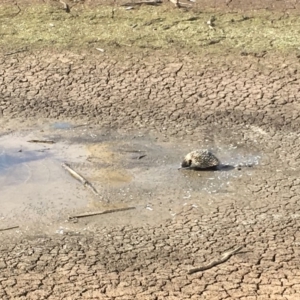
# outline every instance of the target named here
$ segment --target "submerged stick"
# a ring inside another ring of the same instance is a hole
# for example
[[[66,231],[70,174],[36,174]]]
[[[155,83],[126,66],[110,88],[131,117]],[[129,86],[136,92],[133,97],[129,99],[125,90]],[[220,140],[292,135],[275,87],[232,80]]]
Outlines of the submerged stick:
[[[68,164],[64,163],[63,162],[62,167],[70,173],[73,177],[79,181],[84,185],[88,184],[87,183],[87,180],[78,173],[71,168]]]
[[[92,192],[96,195],[100,195],[99,194],[96,189],[92,186],[90,182],[88,181],[82,176],[70,167],[68,164],[64,163],[63,162],[62,166],[64,169],[68,171],[71,175],[72,176],[79,181],[86,187],[90,188]]]
[[[18,226],[10,226],[12,227],[0,228],[0,231],[5,231],[15,229],[20,227]]]
[[[86,213],[76,215],[72,216],[69,216],[69,220],[80,218],[88,217],[92,216],[105,214],[117,212],[130,210],[135,209],[137,208],[135,207],[127,207],[123,208],[119,208],[113,209],[102,211]]]
[[[54,144],[55,142],[51,140],[30,140],[26,142],[35,143],[43,143],[50,144]]]
[[[220,258],[220,259],[213,260],[212,262],[207,265],[201,267],[190,269],[188,272],[188,274],[192,274],[200,271],[204,271],[209,269],[215,266],[225,262],[233,255],[240,251],[243,247],[244,246],[237,246],[239,247],[235,247],[235,248],[224,253],[223,254]]]

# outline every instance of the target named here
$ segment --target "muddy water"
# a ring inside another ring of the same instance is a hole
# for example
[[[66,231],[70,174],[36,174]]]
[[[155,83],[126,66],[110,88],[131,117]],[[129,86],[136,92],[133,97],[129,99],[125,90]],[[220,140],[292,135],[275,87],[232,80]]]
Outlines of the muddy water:
[[[251,177],[260,162],[261,154],[255,150],[250,151],[237,143],[216,142],[209,148],[221,159],[223,167],[215,171],[204,171],[178,170],[181,160],[186,153],[199,147],[199,143],[181,144],[177,141],[169,142],[158,142],[156,138],[142,133],[128,133],[106,132],[88,126],[76,126],[66,122],[49,124],[43,127],[7,134],[0,137],[0,184],[1,188],[0,201],[0,226],[40,224],[51,227],[52,223],[65,221],[70,215],[110,208],[136,206],[137,211],[111,216],[102,216],[101,219],[105,225],[127,222],[138,223],[149,223],[176,216],[176,211],[184,205],[193,205],[205,213],[211,206],[223,204],[234,195],[242,191],[239,180],[243,177]],[[101,196],[95,195],[72,177],[61,166],[62,162],[67,162],[71,167],[90,181]],[[54,140],[54,144],[28,143],[32,140]],[[96,216],[83,223],[87,225],[100,220]]]
[[[1,224],[7,224],[23,223],[25,221],[30,223],[37,222],[41,222],[48,223],[52,220],[56,220],[62,217],[66,209],[71,209],[86,204],[87,198],[84,193],[68,175],[63,172],[61,166],[61,161],[69,157],[76,161],[80,161],[85,152],[84,146],[77,146],[69,147],[69,145],[63,143],[57,144],[42,144],[28,143],[27,141],[37,136],[33,134],[15,133],[0,137],[0,184],[1,188],[0,201],[1,208],[0,212]]]

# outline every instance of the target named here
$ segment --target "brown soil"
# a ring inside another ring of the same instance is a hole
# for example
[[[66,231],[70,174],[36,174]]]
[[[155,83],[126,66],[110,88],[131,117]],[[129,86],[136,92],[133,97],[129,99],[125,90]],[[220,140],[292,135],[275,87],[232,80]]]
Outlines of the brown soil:
[[[297,68],[298,60],[296,56],[287,58],[277,57],[274,63],[275,56],[260,58],[240,56],[239,60],[223,57],[221,62],[218,58],[207,58],[199,60],[195,57],[167,57],[162,55],[154,57],[150,54],[140,57],[132,56],[120,61],[101,54],[101,63],[98,62],[99,56],[75,55],[71,53],[40,52],[35,54],[19,54],[15,56],[3,56],[1,61],[2,75],[0,111],[4,118],[46,118],[75,119],[91,122],[112,128],[133,128],[141,127],[156,128],[170,135],[184,135],[187,130],[191,131],[201,126],[211,124],[224,126],[229,123],[239,125],[253,125],[268,128],[293,130],[299,128],[299,102],[297,97],[299,74]]]
[[[28,47],[26,51],[2,45],[0,57],[0,136],[15,131],[44,129],[44,125],[55,120],[70,121],[78,125],[89,122],[85,129],[90,128],[94,132],[107,131],[111,136],[122,135],[131,144],[130,137],[138,133],[147,135],[158,144],[176,146],[175,154],[200,145],[216,147],[227,145],[261,153],[262,159],[246,176],[236,177],[225,189],[213,194],[200,194],[184,206],[177,205],[168,218],[156,215],[155,221],[146,223],[142,211],[120,213],[80,220],[76,224],[55,223],[51,229],[60,225],[69,228],[56,232],[37,228],[29,234],[24,223],[21,228],[1,232],[0,257],[0,299],[7,299],[238,299],[242,300],[267,299],[300,299],[299,245],[300,193],[299,168],[299,49],[283,52],[278,48],[266,51],[231,51],[222,53],[221,45],[217,51],[198,54],[185,48],[132,50],[124,53],[127,48],[110,46],[111,51],[95,52],[89,49],[43,48]],[[216,1],[199,2],[203,7],[246,11],[251,8],[275,10],[279,13],[297,13],[300,4],[293,1],[232,1],[223,6]],[[239,245],[244,248],[227,261],[209,270],[190,275],[186,272],[191,268],[207,264],[229,249]],[[140,165],[156,180],[155,174],[168,160],[154,156],[154,160],[141,160]],[[173,187],[164,200],[169,206],[177,190]],[[89,147],[91,153],[96,153],[95,148]],[[179,178],[170,176],[169,182]],[[124,177],[115,172],[110,175]],[[131,180],[127,176],[124,185]]]

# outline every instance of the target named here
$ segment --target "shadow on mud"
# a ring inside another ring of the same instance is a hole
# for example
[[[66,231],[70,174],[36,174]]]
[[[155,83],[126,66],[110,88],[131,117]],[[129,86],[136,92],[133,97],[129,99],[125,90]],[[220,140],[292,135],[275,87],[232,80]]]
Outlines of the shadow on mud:
[[[203,172],[221,171],[230,171],[236,168],[232,165],[228,165],[222,164],[216,167],[214,167],[203,169],[201,169],[193,167],[185,167],[187,168],[182,167],[178,168],[179,171],[190,170],[190,171]]]
[[[216,169],[216,171],[230,171],[236,168],[237,167],[232,166],[234,165],[228,165],[223,164],[219,165]]]

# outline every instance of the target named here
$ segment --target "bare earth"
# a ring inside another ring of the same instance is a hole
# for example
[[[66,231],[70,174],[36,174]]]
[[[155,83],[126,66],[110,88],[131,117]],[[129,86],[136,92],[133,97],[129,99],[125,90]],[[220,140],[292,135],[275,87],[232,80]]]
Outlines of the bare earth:
[[[17,225],[21,227],[0,232],[0,299],[145,299],[206,299],[275,300],[300,299],[300,211],[299,72],[300,45],[289,40],[292,45],[287,51],[277,49],[243,51],[239,49],[222,51],[222,45],[213,45],[212,51],[198,53],[185,47],[164,48],[163,42],[159,48],[127,48],[121,45],[104,44],[109,51],[97,51],[93,48],[53,47],[23,47],[19,39],[16,46],[1,44],[0,61],[0,146],[8,135],[56,139],[58,145],[55,151],[63,157],[74,153],[66,150],[64,142],[76,146],[81,155],[73,165],[96,183],[99,175],[114,179],[114,184],[105,195],[111,199],[110,204],[84,205],[76,212],[91,211],[137,205],[136,210],[78,219],[77,224],[66,220],[71,211],[72,199],[62,205],[59,212],[49,205],[51,226],[24,214],[16,208],[13,217],[8,218],[0,212],[0,228]],[[188,150],[203,146],[213,148],[224,162],[237,162],[241,152],[244,158],[259,157],[258,163],[249,168],[229,170],[218,182],[219,173],[178,173],[177,165]],[[284,20],[288,20],[288,14],[298,14],[299,4],[289,1],[245,1],[228,1],[227,5],[217,7],[234,12],[240,10],[249,12],[248,7],[260,10],[263,2],[266,8],[282,15]],[[53,175],[50,180],[51,185],[47,192],[49,199],[55,191],[54,202],[60,197],[57,187],[66,188],[65,194],[86,199],[81,185],[60,185],[65,179],[64,175]],[[204,271],[188,274],[189,269],[204,266],[221,257],[224,252],[239,246],[243,248],[224,262]],[[23,206],[21,184],[13,199],[6,193],[0,194],[0,206],[7,202],[2,211],[14,203]],[[56,131],[51,127],[54,122],[68,122],[74,125],[73,131]],[[132,161],[127,152],[133,151],[137,147],[145,152],[147,157]],[[133,190],[133,200],[119,194],[128,187]],[[202,182],[212,180],[225,185],[212,188]],[[93,160],[88,162],[81,147],[86,145]],[[41,189],[37,195],[37,201],[43,201]],[[73,189],[71,194],[67,194],[67,187]],[[214,7],[204,6],[211,12]]]

